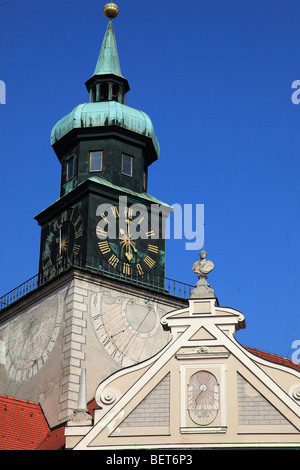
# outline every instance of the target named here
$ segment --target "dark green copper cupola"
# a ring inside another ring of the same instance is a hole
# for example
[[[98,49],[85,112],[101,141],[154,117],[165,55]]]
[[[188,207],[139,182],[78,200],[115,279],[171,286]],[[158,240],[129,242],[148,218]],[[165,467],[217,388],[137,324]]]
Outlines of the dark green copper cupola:
[[[86,83],[88,94],[87,102],[78,105],[55,125],[51,133],[51,144],[61,164],[61,179],[60,198],[35,217],[41,228],[39,271],[42,279],[54,277],[67,267],[76,266],[90,270],[97,275],[112,276],[133,283],[147,287],[150,281],[163,289],[165,270],[165,220],[170,212],[170,207],[148,194],[148,167],[159,157],[159,147],[150,118],[143,112],[125,105],[125,96],[129,89],[128,83],[121,71],[112,21],[118,8],[113,2],[104,6],[104,11],[109,20],[94,73]],[[109,227],[114,227],[115,231],[111,232]]]
[[[61,189],[61,197],[89,178],[97,176],[112,184],[140,193],[147,193],[147,185],[148,167],[159,157],[159,146],[151,120],[145,113],[125,105],[125,95],[130,89],[127,79],[122,76],[113,26],[110,18],[94,73],[86,83],[89,94],[89,102],[78,105],[55,125],[51,133],[51,143],[62,166]]]

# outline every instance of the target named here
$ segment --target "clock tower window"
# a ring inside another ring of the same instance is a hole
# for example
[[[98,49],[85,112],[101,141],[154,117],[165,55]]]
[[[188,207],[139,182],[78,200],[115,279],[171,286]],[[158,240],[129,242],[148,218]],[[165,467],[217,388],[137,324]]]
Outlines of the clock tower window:
[[[124,103],[123,92],[123,87],[117,83],[102,81],[97,83],[91,88],[90,93],[90,102],[96,102],[115,101],[120,103]]]
[[[100,84],[100,93],[99,101],[108,101],[109,95],[109,88],[108,83],[104,82]]]
[[[120,87],[116,84],[115,83],[112,87],[112,101],[122,102],[121,94],[120,89]]]
[[[145,168],[143,171],[143,189],[146,193],[147,189],[147,171]]]
[[[103,151],[91,151],[90,154],[89,171],[92,172],[98,171],[102,171],[103,163]]]
[[[73,178],[74,174],[74,158],[72,157],[67,161],[66,170],[66,181],[68,181]]]
[[[90,101],[93,102],[98,102],[109,101],[109,84],[106,82],[98,82],[91,88],[90,93]]]
[[[122,158],[121,169],[122,174],[132,177],[133,173],[133,157],[125,154],[122,154]]]
[[[96,102],[97,100],[97,93],[96,86],[92,88],[90,92],[90,98],[91,102]]]

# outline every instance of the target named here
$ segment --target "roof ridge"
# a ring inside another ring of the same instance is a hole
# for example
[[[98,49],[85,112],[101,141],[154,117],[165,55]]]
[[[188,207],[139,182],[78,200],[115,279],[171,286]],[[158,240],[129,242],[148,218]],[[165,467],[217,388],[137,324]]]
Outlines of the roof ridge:
[[[39,409],[41,409],[39,404],[35,402],[31,402],[31,401],[13,397],[10,397],[6,395],[0,395],[0,401],[4,402],[5,401],[9,402],[9,401],[14,403],[15,405],[19,404],[20,405],[27,405],[34,406]]]
[[[271,362],[275,363],[279,363],[300,371],[300,364],[295,363],[292,359],[273,353],[268,352],[260,350],[256,348],[245,346],[243,347],[257,356],[270,361]],[[277,358],[278,360],[275,359]]]

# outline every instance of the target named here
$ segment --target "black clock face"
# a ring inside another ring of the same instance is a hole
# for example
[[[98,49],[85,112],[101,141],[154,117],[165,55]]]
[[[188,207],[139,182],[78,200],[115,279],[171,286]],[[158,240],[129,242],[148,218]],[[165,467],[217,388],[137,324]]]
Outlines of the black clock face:
[[[45,275],[50,276],[54,274],[54,266],[61,260],[73,254],[78,255],[80,251],[83,235],[83,220],[81,214],[77,210],[72,208],[64,211],[49,227],[49,231],[44,244],[42,256],[42,264]]]
[[[131,208],[127,206],[121,207],[111,206],[110,210],[104,212],[101,216],[100,223],[96,226],[96,231],[98,246],[101,254],[107,262],[108,266],[125,275],[141,276],[146,273],[153,271],[159,260],[159,253],[158,236],[155,230],[153,230],[145,213],[134,213]],[[110,230],[113,225],[114,230]],[[112,237],[108,236],[113,233]]]

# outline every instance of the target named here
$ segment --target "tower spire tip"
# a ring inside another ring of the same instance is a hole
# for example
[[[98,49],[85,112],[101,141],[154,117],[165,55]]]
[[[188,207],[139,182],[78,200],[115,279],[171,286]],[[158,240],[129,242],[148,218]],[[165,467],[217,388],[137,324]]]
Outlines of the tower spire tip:
[[[104,12],[105,16],[111,20],[117,17],[119,13],[119,8],[115,3],[109,2],[104,7]]]

